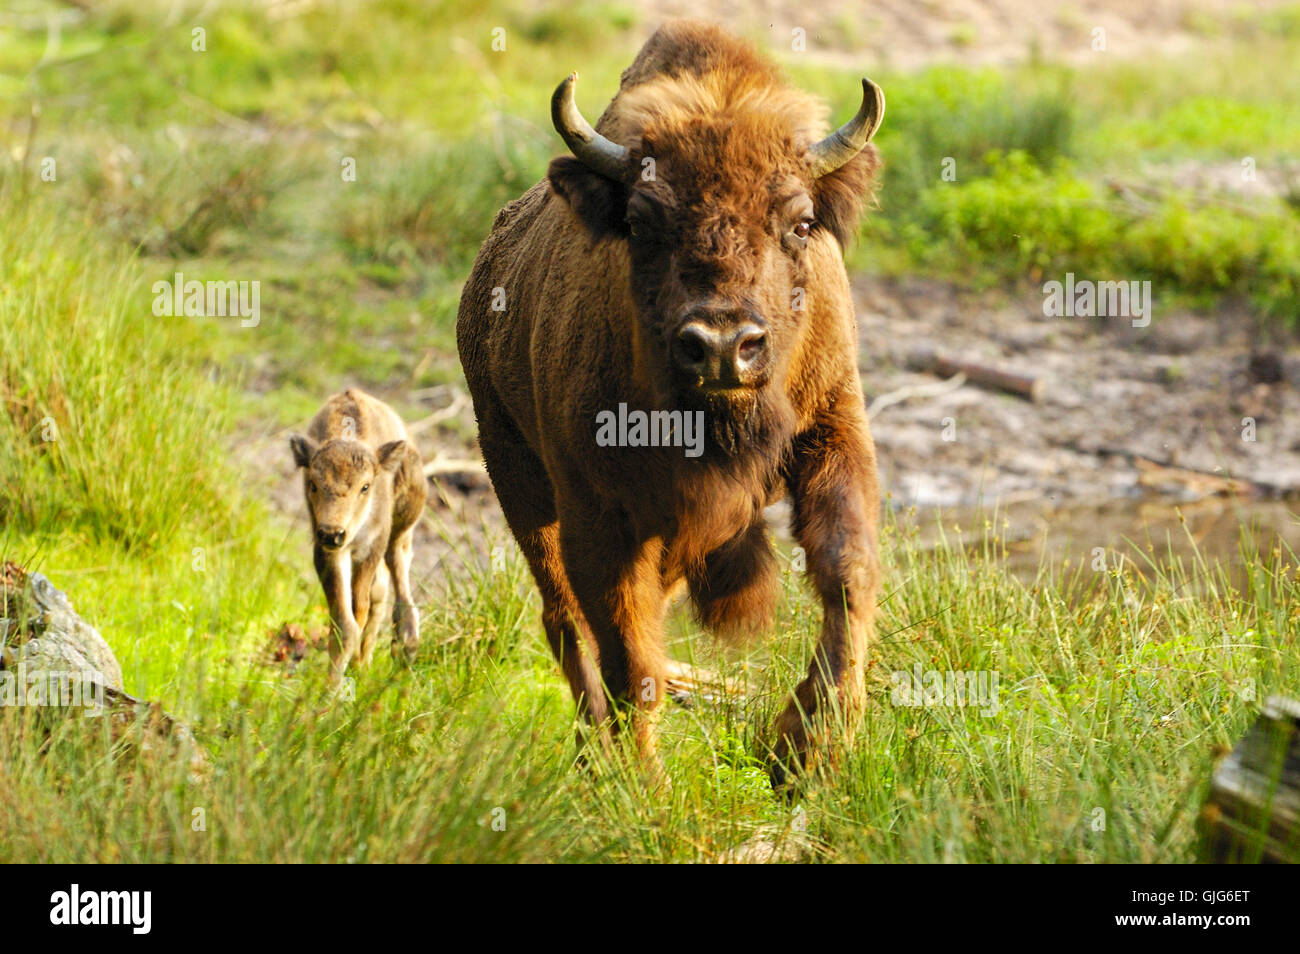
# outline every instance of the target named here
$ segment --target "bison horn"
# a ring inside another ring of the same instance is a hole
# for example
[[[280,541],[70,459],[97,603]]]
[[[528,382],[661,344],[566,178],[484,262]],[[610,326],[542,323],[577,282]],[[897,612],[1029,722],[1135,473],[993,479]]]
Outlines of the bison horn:
[[[838,169],[859,153],[869,142],[881,123],[885,109],[885,101],[882,89],[867,78],[862,78],[863,100],[858,112],[853,119],[829,136],[812,146],[809,151],[809,162],[814,178],[819,178]]]
[[[629,153],[626,147],[613,142],[596,131],[581,114],[575,102],[574,91],[577,75],[574,71],[557,88],[552,98],[551,109],[553,124],[576,158],[592,170],[608,178],[619,181],[627,177],[626,162]]]

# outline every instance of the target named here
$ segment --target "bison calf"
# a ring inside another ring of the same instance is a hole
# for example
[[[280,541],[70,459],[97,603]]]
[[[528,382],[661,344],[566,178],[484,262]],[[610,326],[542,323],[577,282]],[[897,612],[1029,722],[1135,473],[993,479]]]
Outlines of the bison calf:
[[[391,603],[395,631],[392,646],[393,657],[407,662],[414,657],[418,640],[418,612],[411,595],[409,577],[414,527],[425,506],[427,490],[421,459],[398,415],[387,404],[354,388],[332,396],[309,423],[306,436],[294,434],[289,441],[296,465],[304,469],[304,489],[313,532],[315,568],[326,596],[332,621],[330,648],[332,678],[338,680],[353,659],[360,669],[369,665],[382,619]]]
[[[576,73],[561,83],[552,100],[552,121],[574,155],[553,160],[546,179],[500,212],[465,285],[457,321],[459,350],[476,411],[481,448],[502,508],[541,591],[545,631],[584,718],[603,728],[611,700],[629,714],[642,754],[656,767],[654,717],[666,688],[662,627],[667,592],[685,579],[702,622],[713,628],[754,628],[770,621],[778,587],[776,562],[763,521],[763,508],[787,494],[792,498],[794,530],[823,610],[820,642],[806,676],[778,721],[771,747],[774,784],[804,769],[836,721],[850,724],[862,697],[877,586],[879,483],[858,370],[856,325],[842,253],[870,196],[878,159],[869,141],[884,115],[883,94],[867,79],[857,116],[827,135],[822,104],[793,88],[750,47],[712,26],[676,21],[658,30],[622,77],[622,87],[594,129],[574,104]],[[686,446],[687,426],[704,434],[702,445]]]

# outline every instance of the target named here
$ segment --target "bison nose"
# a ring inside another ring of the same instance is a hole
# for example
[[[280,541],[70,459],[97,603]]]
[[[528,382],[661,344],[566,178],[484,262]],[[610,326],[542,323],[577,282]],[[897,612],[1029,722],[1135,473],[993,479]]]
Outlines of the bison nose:
[[[719,329],[698,320],[688,320],[679,327],[673,338],[671,352],[674,365],[704,388],[752,386],[767,366],[769,349],[766,331],[749,321],[735,328]]]
[[[345,534],[344,530],[331,527],[318,527],[317,532],[317,539],[319,544],[326,549],[338,549],[343,545]]]

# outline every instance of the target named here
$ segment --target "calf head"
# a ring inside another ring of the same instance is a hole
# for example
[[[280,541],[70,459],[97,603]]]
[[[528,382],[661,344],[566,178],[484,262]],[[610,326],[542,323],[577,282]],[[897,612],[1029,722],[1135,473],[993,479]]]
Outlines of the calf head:
[[[825,139],[809,143],[818,110],[811,99],[782,87],[738,82],[733,75],[664,76],[624,90],[611,108],[615,126],[626,131],[630,141],[620,145],[593,130],[574,105],[575,73],[562,82],[552,100],[553,121],[575,155],[552,162],[548,179],[594,237],[626,242],[630,267],[629,282],[637,313],[636,360],[654,382],[661,400],[670,407],[705,409],[713,419],[712,431],[725,452],[737,448],[751,426],[787,410],[793,357],[816,332],[809,327],[807,303],[815,280],[810,259],[816,245],[834,241],[837,259],[854,228],[878,161],[869,142],[883,116],[884,98],[878,87],[864,78],[862,106],[852,121]]]
[[[306,436],[294,434],[289,441],[296,465],[304,470],[304,490],[312,523],[316,544],[326,551],[340,550],[350,544],[370,518],[381,479],[401,467],[406,441],[398,440],[384,444],[376,452],[358,441],[342,438],[330,439],[318,444]]]

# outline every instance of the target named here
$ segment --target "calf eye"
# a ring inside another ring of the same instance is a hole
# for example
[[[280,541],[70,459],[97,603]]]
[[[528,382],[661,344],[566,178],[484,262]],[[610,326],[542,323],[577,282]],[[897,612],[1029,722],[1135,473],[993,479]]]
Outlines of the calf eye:
[[[797,224],[793,230],[793,234],[801,240],[805,239],[809,236],[814,223],[813,219],[806,219]]]
[[[363,494],[367,493],[370,488],[370,484],[367,483],[363,485],[360,492]]]

